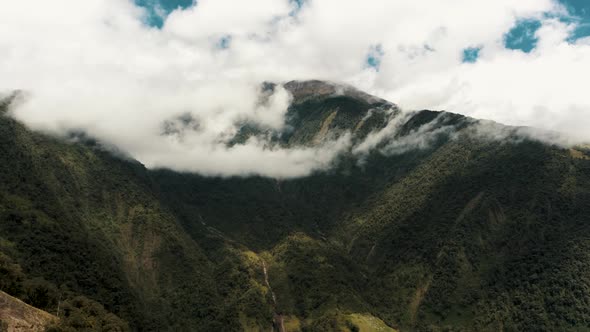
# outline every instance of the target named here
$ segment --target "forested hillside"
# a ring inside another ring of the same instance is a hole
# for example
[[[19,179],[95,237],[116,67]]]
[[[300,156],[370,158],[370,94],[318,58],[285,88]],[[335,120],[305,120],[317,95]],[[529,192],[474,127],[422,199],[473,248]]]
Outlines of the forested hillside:
[[[585,147],[559,147],[519,135],[519,130],[443,112],[402,112],[393,104],[347,87],[342,91],[325,82],[290,82],[286,86],[294,98],[286,118],[288,131],[278,133],[246,124],[230,144],[240,144],[252,136],[271,137],[270,143],[283,147],[315,146],[348,135],[352,145],[327,169],[297,179],[277,179],[251,176],[224,178],[146,169],[143,165],[79,133],[59,138],[31,131],[10,117],[8,101],[1,104],[0,129],[0,289],[60,318],[52,330],[121,331],[269,331],[377,331],[517,331],[590,330],[590,151]],[[489,130],[499,131],[502,135],[489,135]]]

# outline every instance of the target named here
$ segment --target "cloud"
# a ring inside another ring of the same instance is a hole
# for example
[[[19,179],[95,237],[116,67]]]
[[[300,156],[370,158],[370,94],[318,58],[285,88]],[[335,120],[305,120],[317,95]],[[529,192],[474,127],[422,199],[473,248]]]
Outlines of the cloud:
[[[572,27],[553,19],[545,20],[541,28],[537,31],[538,43],[537,48],[528,53],[506,49],[498,46],[491,49],[483,48],[477,63],[459,65],[443,72],[434,72],[428,78],[418,79],[397,91],[400,104],[406,107],[444,109],[474,117],[488,119],[511,125],[538,127],[544,129],[559,131],[579,140],[590,140],[590,102],[585,91],[583,74],[580,69],[590,65],[590,48],[583,40],[572,44],[565,41]]]
[[[525,125],[560,131],[582,140],[590,140],[590,101],[587,97],[583,68],[590,68],[590,44],[585,38],[572,43],[567,41],[576,24],[554,18],[564,14],[564,7],[552,0],[455,0],[444,2],[432,0],[405,1],[397,0],[310,0],[300,6],[289,0],[201,0],[191,7],[172,11],[160,29],[144,25],[150,13],[128,0],[58,0],[50,2],[24,0],[4,3],[0,19],[0,91],[24,90],[28,92],[28,100],[12,110],[13,116],[35,129],[58,133],[81,130],[119,148],[149,166],[220,175],[258,174],[282,177],[302,176],[329,166],[334,153],[348,146],[346,141],[330,142],[333,146],[288,150],[271,146],[259,140],[250,140],[243,146],[228,147],[228,142],[241,123],[251,122],[280,131],[289,102],[289,95],[281,88],[265,103],[260,103],[260,83],[266,81],[284,82],[295,79],[321,79],[345,82],[397,103],[404,109],[440,109],[514,125]],[[503,38],[518,22],[525,19],[538,19],[542,25],[536,32],[537,46],[529,53],[504,48]],[[478,60],[473,63],[463,63],[463,49],[480,48]],[[367,59],[375,56],[376,44],[379,48],[377,66],[367,65]]]
[[[205,175],[221,176],[234,175],[246,176],[251,175],[262,175],[277,178],[289,178],[305,176],[316,170],[322,170],[330,168],[336,157],[350,148],[350,135],[344,135],[338,139],[328,142],[316,147],[295,147],[288,149],[284,148],[268,147],[267,142],[253,138],[243,145],[226,146],[218,145],[195,144],[192,148],[188,149],[185,145],[177,144],[166,144],[165,148],[151,150],[146,152],[145,156],[140,154],[139,158],[149,167],[155,168],[164,167],[171,167],[168,160],[174,160],[173,168],[178,171],[195,172],[195,165],[198,165],[198,172]]]

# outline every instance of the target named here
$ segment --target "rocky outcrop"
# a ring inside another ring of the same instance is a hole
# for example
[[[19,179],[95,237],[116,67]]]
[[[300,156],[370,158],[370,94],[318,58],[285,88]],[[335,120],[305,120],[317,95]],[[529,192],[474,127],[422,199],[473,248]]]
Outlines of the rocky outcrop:
[[[47,326],[58,321],[57,317],[44,311],[31,306],[14,297],[11,296],[4,292],[0,291],[0,312],[1,330],[9,332],[30,332],[45,331]]]

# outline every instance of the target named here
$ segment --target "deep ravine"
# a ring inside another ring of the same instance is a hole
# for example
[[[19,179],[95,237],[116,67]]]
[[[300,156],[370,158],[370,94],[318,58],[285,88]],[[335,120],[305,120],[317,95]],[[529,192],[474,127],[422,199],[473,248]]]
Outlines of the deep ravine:
[[[262,264],[265,283],[270,292],[273,303],[273,309],[274,313],[273,322],[273,326],[271,331],[275,331],[275,327],[280,332],[285,332],[284,319],[282,315],[277,312],[277,303],[276,296],[272,289],[269,282],[266,264],[264,260],[262,260]]]

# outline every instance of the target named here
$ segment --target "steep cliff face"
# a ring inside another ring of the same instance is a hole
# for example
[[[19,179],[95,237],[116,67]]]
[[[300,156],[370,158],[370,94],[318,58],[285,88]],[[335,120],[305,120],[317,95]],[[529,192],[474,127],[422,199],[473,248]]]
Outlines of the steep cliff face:
[[[402,112],[393,104],[345,86],[318,81],[285,83],[293,98],[282,129],[271,131],[246,124],[230,144],[240,144],[252,136],[262,135],[272,147],[316,147],[344,137],[349,143],[329,168],[294,180],[253,177],[216,178],[144,168],[140,163],[114,156],[92,140],[69,141],[35,133],[6,116],[0,116],[0,283],[2,290],[37,307],[55,313],[59,302],[68,302],[69,318],[59,315],[65,328],[79,323],[76,317],[133,330],[270,330],[364,330],[374,326],[387,330],[569,330],[590,328],[590,280],[585,276],[590,275],[590,154],[585,146],[562,148],[520,136],[517,129],[489,124],[451,113],[427,111]]]

